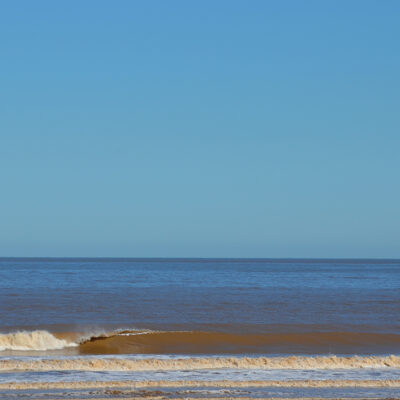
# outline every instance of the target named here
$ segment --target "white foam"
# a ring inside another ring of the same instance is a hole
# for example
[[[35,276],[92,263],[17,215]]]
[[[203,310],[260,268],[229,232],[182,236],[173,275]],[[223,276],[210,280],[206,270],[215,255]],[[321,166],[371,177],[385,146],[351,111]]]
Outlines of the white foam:
[[[66,347],[76,347],[78,344],[61,339],[56,338],[54,335],[47,331],[42,330],[30,331],[32,332],[23,331],[5,334],[0,334],[0,351],[12,350],[19,351],[41,351],[62,349]]]
[[[311,370],[377,368],[395,368],[400,369],[400,356],[350,356],[346,357],[324,356],[254,357],[181,357],[177,358],[153,357],[96,357],[80,356],[76,357],[38,358],[0,358],[0,371],[15,371],[19,370],[30,371],[65,371],[69,370],[92,371],[159,371],[213,369],[259,369],[266,370],[279,369],[296,370],[294,369]]]

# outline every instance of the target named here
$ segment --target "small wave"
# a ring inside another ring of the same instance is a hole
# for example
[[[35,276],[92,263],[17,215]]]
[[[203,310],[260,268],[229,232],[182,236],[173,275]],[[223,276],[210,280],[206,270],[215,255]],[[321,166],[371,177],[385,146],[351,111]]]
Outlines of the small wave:
[[[20,370],[29,371],[65,371],[69,370],[92,371],[150,371],[161,370],[165,371],[178,370],[193,370],[226,368],[235,369],[301,369],[305,370],[326,369],[381,368],[400,368],[400,356],[370,356],[366,357],[356,356],[347,357],[331,356],[317,356],[313,357],[301,356],[279,357],[259,357],[255,358],[245,357],[195,357],[172,359],[149,358],[142,359],[120,358],[59,358],[26,360],[6,359],[0,360],[0,371],[16,371]]]
[[[24,331],[5,334],[0,334],[0,351],[12,350],[17,351],[41,351],[62,349],[68,347],[78,347],[77,343],[67,341],[56,337],[48,331],[41,330],[31,331],[32,332]]]
[[[35,351],[60,350],[65,349],[64,354],[98,355],[105,354],[145,354],[210,355],[257,354],[261,355],[270,354],[365,354],[396,354],[400,344],[400,334],[383,333],[341,332],[268,333],[252,334],[241,334],[218,332],[192,331],[155,331],[143,329],[120,329],[108,332],[98,329],[81,333],[77,332],[51,333],[45,330],[27,331],[5,334],[0,334],[0,351]]]

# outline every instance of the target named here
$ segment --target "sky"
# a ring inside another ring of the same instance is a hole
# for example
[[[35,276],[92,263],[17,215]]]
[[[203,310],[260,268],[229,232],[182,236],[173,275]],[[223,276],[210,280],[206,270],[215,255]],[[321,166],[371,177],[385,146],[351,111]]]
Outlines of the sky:
[[[109,257],[253,257],[400,258],[400,1],[306,1],[167,0],[133,1],[83,1],[5,0],[0,7],[0,256]]]

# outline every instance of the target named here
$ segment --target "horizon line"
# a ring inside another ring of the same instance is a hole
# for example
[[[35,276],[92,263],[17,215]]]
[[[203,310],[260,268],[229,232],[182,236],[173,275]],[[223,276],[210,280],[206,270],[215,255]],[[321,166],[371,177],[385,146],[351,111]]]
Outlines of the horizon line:
[[[158,257],[120,256],[0,256],[0,260],[116,260],[137,261],[146,260],[161,261],[165,260],[178,261],[192,260],[190,261],[221,260],[242,261],[246,260],[263,261],[288,261],[286,262],[295,261],[375,261],[391,261],[400,262],[400,258],[370,257],[181,257]]]

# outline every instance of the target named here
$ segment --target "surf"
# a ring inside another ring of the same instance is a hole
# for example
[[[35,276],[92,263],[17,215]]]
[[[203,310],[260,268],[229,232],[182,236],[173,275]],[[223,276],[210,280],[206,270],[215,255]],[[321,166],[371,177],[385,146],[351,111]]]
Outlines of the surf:
[[[15,351],[42,351],[62,349],[68,347],[77,347],[78,343],[70,342],[66,340],[58,338],[48,331],[40,330],[36,330],[34,331],[22,331],[5,334],[0,334],[0,351],[4,351],[8,350]]]

